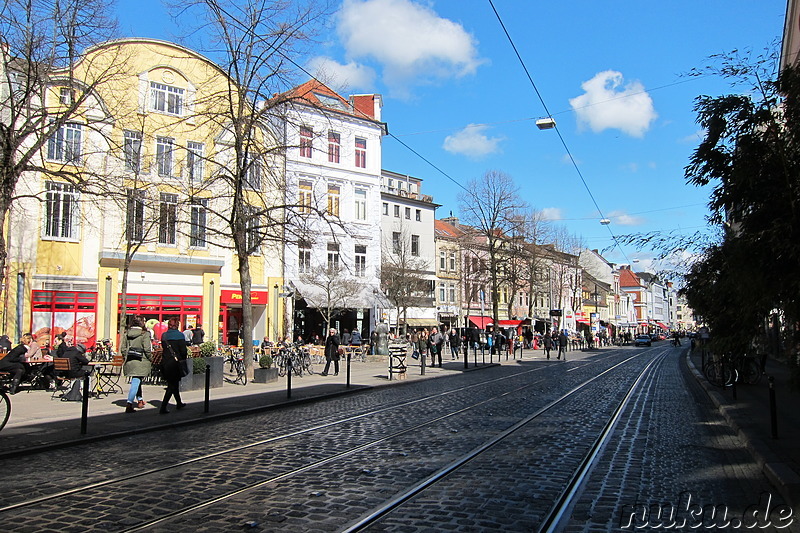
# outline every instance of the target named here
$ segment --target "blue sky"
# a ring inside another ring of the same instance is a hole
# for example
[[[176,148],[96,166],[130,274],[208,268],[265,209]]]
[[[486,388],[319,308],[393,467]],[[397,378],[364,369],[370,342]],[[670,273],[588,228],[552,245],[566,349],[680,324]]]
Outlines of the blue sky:
[[[392,134],[425,158],[427,162],[391,137],[384,138],[382,167],[424,179],[423,190],[441,205],[437,217],[459,212],[458,194],[462,186],[492,169],[508,173],[521,189],[525,200],[582,238],[587,248],[607,249],[614,235],[658,230],[690,233],[704,227],[708,190],[685,185],[684,168],[701,137],[692,109],[696,96],[730,93],[728,83],[716,77],[687,78],[687,71],[710,64],[709,56],[735,50],[762,51],[782,35],[786,0],[672,0],[665,2],[573,0],[569,2],[522,0],[494,0],[494,4],[515,44],[580,173],[576,170],[555,130],[538,131],[534,121],[547,113],[519,62],[488,0],[344,0],[319,44],[303,62],[311,70],[322,69],[342,95],[373,92],[383,94],[383,118]],[[178,33],[158,0],[118,0],[121,35],[175,40]],[[645,267],[651,254],[626,248],[624,254],[615,249],[604,254],[611,262],[626,263],[638,258]],[[603,227],[590,193],[611,225]]]

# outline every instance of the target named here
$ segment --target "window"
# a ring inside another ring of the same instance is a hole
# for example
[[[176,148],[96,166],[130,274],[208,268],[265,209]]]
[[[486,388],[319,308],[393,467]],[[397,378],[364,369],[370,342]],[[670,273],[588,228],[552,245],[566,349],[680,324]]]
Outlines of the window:
[[[123,146],[124,164],[125,170],[136,172],[140,170],[141,157],[142,135],[140,132],[126,130],[124,133]]]
[[[366,220],[367,192],[366,190],[362,189],[355,189],[355,218],[362,221]]]
[[[336,185],[329,184],[328,188],[327,205],[327,210],[330,215],[338,217],[339,216],[340,196],[340,187]]]
[[[405,215],[405,219],[410,220],[411,216],[411,208],[409,207],[405,207],[404,213]]]
[[[355,245],[355,275],[360,277],[364,277],[366,273],[366,245]]]
[[[393,232],[392,235],[392,243],[393,253],[398,254],[400,254],[401,250],[401,236],[400,232]]]
[[[384,215],[388,216],[389,212],[389,204],[385,202],[383,204],[383,215]]]
[[[188,178],[190,182],[198,181],[202,181],[203,175],[204,143],[189,141],[187,143],[187,158],[186,163]]]
[[[74,90],[70,88],[66,87],[62,87],[59,91],[59,100],[62,105],[72,105],[75,101],[75,97],[76,95]]]
[[[160,193],[159,214],[159,244],[172,245],[176,245],[177,221],[177,195],[169,193]]]
[[[396,218],[400,218],[400,206],[398,205],[394,205],[394,217]]]
[[[340,163],[340,133],[330,132],[328,134],[328,161],[334,163]]]
[[[440,251],[439,257],[440,261],[440,270],[442,271],[446,271],[446,254],[444,251]]]
[[[441,302],[445,302],[446,300],[446,291],[445,284],[441,282],[439,284],[439,301]]]
[[[451,303],[455,303],[456,299],[456,289],[455,284],[450,284],[449,287],[449,302]]]
[[[166,137],[157,137],[156,144],[156,156],[157,174],[162,177],[172,177],[173,165],[173,153],[174,139]]]
[[[312,156],[312,146],[313,132],[310,128],[304,127],[300,127],[300,157],[311,158]]]
[[[73,123],[66,123],[57,130],[48,140],[48,149],[47,158],[50,160],[79,165],[81,161],[81,144],[82,128],[81,124]]]
[[[45,186],[46,194],[45,215],[44,236],[53,238],[74,240],[78,240],[79,218],[79,196],[72,185],[54,182],[46,182]]]
[[[328,253],[328,269],[332,271],[337,271],[339,268],[339,245],[336,243],[328,243],[327,247]]]
[[[248,157],[244,163],[244,173],[245,173],[243,185],[247,188],[253,190],[261,190],[261,159],[257,157]]]
[[[150,83],[151,93],[151,110],[162,113],[180,116],[183,111],[183,101],[184,89],[178,88],[163,84],[152,82]]]
[[[456,270],[456,256],[455,252],[450,252],[449,257],[449,263],[450,265],[449,270],[455,272]]]
[[[126,231],[128,240],[132,242],[141,242],[144,238],[145,191],[128,189],[127,194],[127,202]]]
[[[298,262],[298,271],[302,274],[311,272],[311,251],[309,243],[302,243],[299,245]]]
[[[300,206],[299,211],[301,213],[311,213],[312,195],[312,182],[303,180],[299,182],[298,202]]]
[[[245,215],[247,219],[246,224],[246,243],[247,251],[251,253],[257,253],[263,240],[263,229],[261,226],[261,217],[258,209],[252,206],[247,206],[245,210]]]
[[[194,198],[191,205],[190,236],[190,247],[199,248],[205,248],[207,245],[207,214],[208,200]]]
[[[419,236],[417,235],[412,235],[411,238],[411,252],[412,256],[419,256],[420,254],[419,243]]]
[[[366,139],[355,137],[355,166],[359,168],[366,168]]]
[[[417,221],[421,221],[421,211],[420,209],[416,209],[415,214],[415,220]]]

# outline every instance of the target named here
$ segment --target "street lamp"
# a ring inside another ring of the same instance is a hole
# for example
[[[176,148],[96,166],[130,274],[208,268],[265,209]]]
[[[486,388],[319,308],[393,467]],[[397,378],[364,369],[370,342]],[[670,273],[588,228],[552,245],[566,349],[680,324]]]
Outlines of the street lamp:
[[[538,129],[543,130],[551,129],[555,128],[556,124],[555,120],[551,116],[546,118],[539,119],[535,122]]]

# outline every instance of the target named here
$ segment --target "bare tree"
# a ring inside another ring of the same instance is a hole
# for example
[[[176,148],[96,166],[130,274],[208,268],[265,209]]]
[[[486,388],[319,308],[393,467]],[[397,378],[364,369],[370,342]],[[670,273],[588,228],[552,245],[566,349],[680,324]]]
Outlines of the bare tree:
[[[98,179],[104,179],[101,169],[82,164],[88,154],[82,140],[92,131],[102,136],[108,113],[96,96],[95,89],[101,84],[110,83],[126,69],[126,58],[116,57],[103,65],[81,66],[81,55],[86,48],[113,37],[117,24],[110,15],[110,3],[100,0],[64,0],[57,2],[37,0],[6,0],[0,8],[0,33],[2,40],[0,51],[0,202],[0,220],[5,220],[14,203],[27,194],[43,201],[42,190],[19,191],[17,187],[25,173],[36,173],[65,184],[78,192],[93,192],[92,185]],[[0,226],[0,271],[5,271],[8,251],[4,224]]]
[[[488,171],[480,178],[469,183],[466,190],[459,195],[460,210],[465,225],[471,227],[470,236],[475,243],[482,248],[486,256],[491,295],[493,320],[496,325],[499,320],[499,290],[503,280],[500,267],[503,260],[504,247],[516,230],[519,222],[519,212],[526,206],[519,196],[519,190],[510,176],[498,171]]]
[[[324,268],[313,269],[311,273],[302,275],[300,279],[306,285],[320,290],[311,292],[302,295],[308,304],[319,309],[326,324],[325,333],[327,338],[328,331],[332,324],[334,318],[346,311],[350,299],[362,289],[362,285],[356,280],[349,276],[347,272],[337,262]]]
[[[242,338],[248,374],[252,374],[252,355],[253,311],[251,297],[252,278],[251,261],[258,256],[263,261],[280,261],[285,242],[298,242],[308,236],[302,232],[308,208],[288,200],[283,157],[287,147],[284,132],[288,106],[304,96],[288,93],[297,65],[293,60],[309,42],[313,28],[326,14],[317,1],[287,2],[268,0],[192,0],[172,6],[178,18],[191,21],[197,36],[207,39],[198,49],[209,48],[211,56],[228,76],[228,87],[197,103],[198,109],[204,109],[196,119],[214,123],[224,130],[218,142],[225,147],[207,162],[214,167],[211,180],[201,186],[214,191],[216,197],[208,206],[209,213],[219,224],[209,224],[209,236],[217,245],[230,248],[236,256],[242,297]]]
[[[422,275],[429,267],[427,261],[413,254],[409,235],[403,231],[393,233],[390,243],[387,235],[384,239],[381,268],[381,286],[384,293],[395,306],[397,314],[398,333],[400,333],[400,323],[402,314],[403,331],[402,336],[406,333],[407,312],[409,308],[420,306],[421,299],[427,296],[430,290],[430,283]]]

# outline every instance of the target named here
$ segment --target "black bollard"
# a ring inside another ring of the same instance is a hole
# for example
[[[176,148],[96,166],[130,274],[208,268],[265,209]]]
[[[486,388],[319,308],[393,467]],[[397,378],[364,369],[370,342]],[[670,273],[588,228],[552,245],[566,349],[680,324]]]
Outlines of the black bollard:
[[[346,363],[347,367],[346,372],[346,388],[350,388],[351,365],[351,351],[347,350]]]
[[[292,360],[291,356],[287,354],[287,359],[286,363],[287,367],[287,399],[291,399],[292,386],[291,388],[292,372]]]
[[[470,342],[465,339],[464,344],[464,368],[468,370],[468,353],[469,343]]]
[[[210,365],[206,364],[205,371],[205,380],[204,403],[204,413],[209,413],[210,407]]]
[[[776,400],[776,395],[774,385],[774,377],[770,375],[768,379],[769,383],[769,397],[770,405],[771,427],[771,435],[773,439],[778,439],[777,419]]]
[[[86,375],[83,380],[83,393],[82,402],[81,425],[81,429],[80,433],[84,436],[87,432],[88,414],[89,386],[89,375]]]
[[[419,375],[425,375],[426,371],[426,353],[421,351],[420,356],[421,370],[421,374]]]

